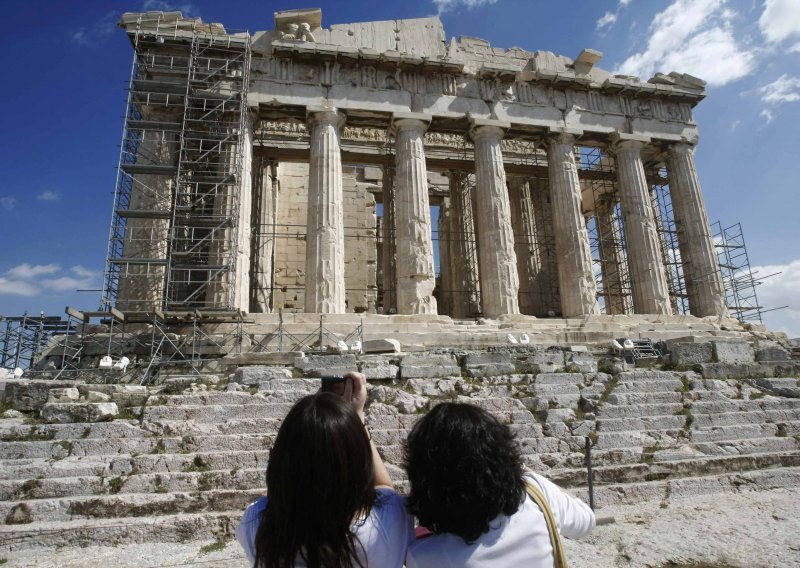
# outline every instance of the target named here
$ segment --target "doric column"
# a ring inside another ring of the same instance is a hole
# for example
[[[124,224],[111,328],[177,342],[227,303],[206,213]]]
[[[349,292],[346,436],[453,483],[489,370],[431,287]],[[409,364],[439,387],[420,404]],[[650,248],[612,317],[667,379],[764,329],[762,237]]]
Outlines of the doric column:
[[[685,143],[678,143],[671,146],[667,154],[667,161],[670,195],[674,214],[689,305],[691,314],[698,317],[713,316],[727,316],[725,293],[720,273],[705,206],[696,170],[692,146]]]
[[[305,299],[305,313],[345,313],[345,307],[343,204],[343,188],[339,130],[344,121],[344,115],[331,108],[309,109],[308,119],[311,136],[310,144],[306,260]]]
[[[671,314],[672,312],[657,231],[653,216],[648,187],[641,157],[642,141],[618,139],[612,148],[616,158],[616,166],[618,185],[632,289],[634,312],[638,314]]]
[[[599,249],[603,287],[605,299],[605,313],[611,315],[628,313],[623,286],[622,264],[624,261],[617,219],[614,213],[615,205],[614,194],[602,196],[595,205],[595,220],[599,241]]]
[[[554,235],[562,311],[562,316],[566,318],[594,314],[599,314],[589,241],[581,205],[581,188],[574,156],[575,135],[562,133],[550,136],[547,141],[547,146]]]
[[[423,137],[431,116],[417,113],[395,114],[393,123],[396,149],[395,188],[395,203],[396,275],[397,283],[396,298],[398,314],[437,314],[437,303],[433,293],[435,286],[435,274],[426,165]]]
[[[452,221],[450,266],[453,302],[451,316],[460,319],[474,317],[481,312],[479,266],[474,221],[473,193],[466,173],[462,171],[450,171],[449,176],[449,189]]]
[[[438,224],[438,243],[440,272],[438,301],[438,311],[443,314],[452,315],[454,291],[453,292],[452,272],[450,268],[452,264],[453,239],[452,235],[454,226],[453,213],[450,199],[445,197],[439,207]]]
[[[509,124],[491,120],[474,119],[471,134],[475,148],[475,162],[477,193],[477,223],[480,227],[479,242],[482,312],[488,317],[519,313],[518,297],[519,283],[511,222],[511,214],[501,147],[501,141]]]
[[[236,241],[233,282],[234,283],[232,308],[248,313],[250,301],[250,268],[252,227],[251,222],[253,175],[253,155],[254,125],[255,117],[248,112],[244,122],[244,129],[240,139],[242,160],[238,188],[239,195],[235,237]]]
[[[274,161],[266,161],[262,159],[260,163],[260,170],[257,174],[259,181],[258,191],[254,192],[254,210],[252,215],[257,232],[253,239],[254,249],[252,256],[253,260],[253,273],[251,293],[251,311],[258,313],[267,313],[271,311],[271,302],[274,277],[274,255],[279,187],[278,172],[278,163]]]
[[[561,313],[561,305],[559,291],[557,262],[555,251],[552,210],[549,187],[549,180],[545,178],[530,178],[528,182],[535,220],[537,253],[540,261],[540,272],[537,278],[537,288],[539,289],[542,307],[542,311],[538,315],[547,316]]]
[[[383,279],[383,299],[382,308],[384,314],[396,313],[396,247],[395,230],[396,222],[395,207],[394,166],[386,165],[383,169],[382,192],[383,207],[382,226],[381,224],[383,247],[382,265]]]
[[[520,312],[529,315],[542,314],[544,311],[540,286],[541,262],[536,235],[535,219],[528,179],[515,177],[508,180],[509,195],[514,233],[515,250],[520,284],[519,297]]]

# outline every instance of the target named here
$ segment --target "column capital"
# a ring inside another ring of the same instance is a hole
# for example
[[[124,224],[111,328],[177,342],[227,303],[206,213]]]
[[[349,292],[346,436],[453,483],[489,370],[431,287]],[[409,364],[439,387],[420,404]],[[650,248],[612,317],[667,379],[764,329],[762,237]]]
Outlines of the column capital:
[[[583,134],[583,130],[578,129],[562,128],[557,129],[553,128],[544,136],[542,142],[546,147],[553,143],[574,145]]]
[[[499,140],[502,140],[506,132],[511,126],[510,122],[491,119],[480,118],[476,118],[469,116],[470,125],[469,136],[473,141],[479,137],[491,136]]]
[[[395,131],[407,129],[417,129],[426,132],[432,119],[432,115],[424,113],[406,112],[398,112],[393,114],[391,122],[391,130]]]
[[[640,151],[651,142],[651,138],[647,136],[621,133],[612,133],[609,138],[610,138],[609,151],[614,152],[618,152],[626,150],[635,150]]]
[[[688,142],[675,142],[677,143],[670,144],[667,148],[667,154],[688,155],[693,155],[696,149],[696,145]]]
[[[314,106],[308,106],[306,110],[307,112],[306,119],[309,124],[330,124],[339,128],[343,126],[346,120],[346,115],[334,107]]]

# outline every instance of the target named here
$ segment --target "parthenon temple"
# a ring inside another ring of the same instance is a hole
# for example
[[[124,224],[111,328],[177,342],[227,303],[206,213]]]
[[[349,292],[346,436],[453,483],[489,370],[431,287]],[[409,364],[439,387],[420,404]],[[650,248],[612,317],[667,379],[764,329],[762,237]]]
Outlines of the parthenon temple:
[[[603,54],[586,48],[573,58],[542,51],[495,47],[477,37],[448,38],[438,17],[323,26],[321,9],[276,12],[273,30],[239,34],[174,12],[129,13],[120,22],[133,44],[134,56],[102,303],[127,312],[191,309],[202,311],[411,314],[437,314],[459,319],[513,315],[568,318],[602,314],[727,316],[726,297],[693,154],[699,137],[691,110],[706,96],[703,80],[675,72],[646,79],[617,75],[597,67]]]

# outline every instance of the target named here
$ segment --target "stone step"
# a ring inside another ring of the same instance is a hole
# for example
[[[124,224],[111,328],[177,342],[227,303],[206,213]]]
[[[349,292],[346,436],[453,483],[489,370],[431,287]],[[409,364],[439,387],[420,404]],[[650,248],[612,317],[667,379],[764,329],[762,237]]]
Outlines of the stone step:
[[[775,424],[739,424],[741,425],[723,426],[716,426],[708,428],[695,428],[693,424],[689,431],[693,442],[716,442],[726,440],[735,440],[751,438],[764,438],[775,437],[778,433],[778,426]]]
[[[693,444],[696,449],[707,455],[745,455],[765,453],[774,453],[794,451],[800,449],[800,441],[793,437],[776,437],[772,438],[762,438],[734,440],[727,440],[716,442],[700,442]]]
[[[686,421],[686,416],[674,414],[670,415],[618,418],[610,419],[605,417],[596,419],[596,429],[598,433],[648,430],[674,430],[683,428]]]
[[[0,426],[0,441],[14,441],[42,439],[64,440],[73,439],[102,438],[132,438],[152,436],[153,434],[141,428],[137,420],[125,420],[119,419],[110,422],[57,424]]]
[[[678,392],[638,392],[626,393],[615,390],[608,395],[602,408],[609,405],[626,405],[656,404],[675,403],[682,402],[683,398],[682,394]]]
[[[181,513],[198,513],[212,511],[244,510],[246,506],[264,493],[263,487],[251,490],[213,490],[201,492],[147,493],[121,493],[113,495],[97,495],[89,497],[65,497],[50,499],[34,499],[17,502],[4,501],[0,502],[0,518],[9,519],[10,514],[23,515],[32,522],[49,521],[66,521],[72,519],[81,519],[166,516]]]
[[[705,414],[696,412],[695,408],[691,406],[691,410],[693,417],[693,421],[692,425],[699,428],[722,426],[753,424],[763,424],[772,421],[765,411],[759,411],[743,412],[743,411],[719,413]]]
[[[535,375],[534,383],[536,387],[561,385],[564,386],[576,386],[585,384],[584,375],[580,373],[542,373]]]
[[[746,490],[765,490],[789,487],[797,487],[800,482],[800,467],[777,467],[768,469],[726,473],[716,475],[688,477],[676,479],[619,484],[599,484],[594,486],[595,502],[597,507],[603,507],[652,501],[660,501],[667,506],[670,500],[692,499],[699,495],[718,495],[736,493]],[[588,503],[588,489],[578,488],[572,493]]]
[[[673,415],[678,412],[683,408],[683,403],[679,401],[678,402],[647,404],[615,405],[603,404],[598,410],[596,414],[598,419],[616,419],[658,416]]]
[[[0,442],[0,459],[48,458],[57,460],[69,456],[103,456],[178,453],[224,450],[238,451],[263,449],[270,447],[275,434],[266,434],[208,435],[173,437],[158,437],[87,439],[29,442]]]
[[[236,404],[222,405],[147,406],[144,410],[142,416],[144,420],[156,422],[164,420],[192,421],[201,423],[222,422],[232,419],[236,420],[262,418],[284,418],[292,407],[292,403],[254,403],[241,405]]]
[[[140,494],[156,494],[176,492],[201,492],[213,490],[256,490],[264,487],[264,468],[241,469],[237,467],[231,470],[175,471],[167,473],[138,473],[133,475],[113,477],[89,476],[26,480],[0,481],[0,501],[10,501],[98,495],[135,493]]]
[[[674,446],[678,440],[682,439],[685,434],[683,429],[675,430],[626,431],[618,432],[598,432],[595,447],[602,450],[611,450],[621,448],[626,448],[637,447],[642,448],[650,446]]]
[[[627,381],[623,379],[619,380],[614,388],[614,392],[619,393],[650,393],[675,392],[679,390],[683,387],[683,382],[679,379],[670,378],[661,380],[639,380]],[[625,375],[623,372],[620,376]]]
[[[8,550],[24,550],[34,548],[54,549],[66,547],[80,547],[95,546],[99,543],[112,543],[119,546],[135,543],[154,543],[183,542],[201,535],[208,535],[210,540],[215,535],[232,535],[244,511],[238,508],[230,511],[194,513],[182,513],[166,516],[149,516],[100,519],[81,519],[61,521],[41,521],[17,525],[0,524],[0,554],[6,557]]]
[[[703,457],[655,463],[641,463],[600,466],[593,467],[593,479],[595,484],[630,483],[645,481],[656,481],[689,477],[723,474],[734,471],[740,472],[780,467],[800,467],[800,451],[782,452],[783,453]],[[552,469],[547,472],[547,477],[560,486],[574,488],[588,485],[588,470],[584,468]]]

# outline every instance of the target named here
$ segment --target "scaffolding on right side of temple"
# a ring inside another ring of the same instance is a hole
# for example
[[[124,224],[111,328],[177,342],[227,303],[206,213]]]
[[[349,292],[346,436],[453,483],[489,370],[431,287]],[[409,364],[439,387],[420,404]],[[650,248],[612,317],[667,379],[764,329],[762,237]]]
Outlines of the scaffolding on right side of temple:
[[[737,223],[724,228],[718,220],[711,227],[726,296],[726,305],[731,315],[743,323],[762,323],[762,312],[764,311],[757,298],[756,288],[768,275],[757,278],[751,269],[741,224]]]

